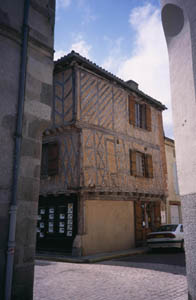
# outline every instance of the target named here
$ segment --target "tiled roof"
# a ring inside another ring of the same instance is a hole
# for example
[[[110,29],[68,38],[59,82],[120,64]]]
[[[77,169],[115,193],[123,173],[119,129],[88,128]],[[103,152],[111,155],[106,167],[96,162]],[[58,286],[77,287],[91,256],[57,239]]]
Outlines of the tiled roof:
[[[151,104],[157,107],[158,109],[163,110],[167,109],[167,107],[163,104],[157,100],[144,93],[140,90],[131,86],[126,82],[109,72],[91,61],[72,50],[70,53],[61,58],[54,62],[55,64],[55,70],[61,69],[65,66],[69,64],[73,61],[75,61],[79,64],[80,64],[87,69],[88,69],[110,80],[116,81],[118,83],[125,88],[129,90],[134,92],[140,96],[144,98]]]

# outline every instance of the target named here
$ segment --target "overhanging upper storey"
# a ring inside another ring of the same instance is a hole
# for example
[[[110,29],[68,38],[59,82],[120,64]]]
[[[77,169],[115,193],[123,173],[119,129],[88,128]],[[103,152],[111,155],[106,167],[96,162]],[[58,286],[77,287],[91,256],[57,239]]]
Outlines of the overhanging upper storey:
[[[72,51],[67,55],[55,61],[55,67],[54,72],[56,73],[60,72],[66,68],[77,63],[77,65],[82,67],[110,81],[114,82],[129,92],[133,92],[135,93],[145,101],[149,103],[151,105],[156,107],[156,109],[161,110],[161,111],[167,109],[166,106],[159,101],[151,97],[140,90],[138,88],[138,84],[131,80],[130,80],[126,82],[111,73],[100,67],[86,58],[82,56],[74,51]]]

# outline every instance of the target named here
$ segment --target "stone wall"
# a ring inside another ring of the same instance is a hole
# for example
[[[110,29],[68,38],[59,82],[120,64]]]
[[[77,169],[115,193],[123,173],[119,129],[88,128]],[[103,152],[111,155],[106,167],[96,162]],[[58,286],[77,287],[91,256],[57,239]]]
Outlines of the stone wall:
[[[55,1],[44,0],[40,1],[33,0],[30,5],[28,25],[29,29],[27,60],[27,70],[25,82],[25,97],[23,119],[22,140],[20,158],[17,202],[18,200],[17,216],[16,239],[16,247],[14,261],[14,265],[12,299],[32,299],[34,263],[35,235],[38,196],[39,192],[39,179],[42,131],[48,126],[51,118],[51,108],[53,65],[53,38]],[[18,1],[14,2],[9,0],[1,3],[0,18],[0,55],[1,59],[0,64],[1,75],[0,86],[1,91],[0,112],[0,124],[1,128],[0,132],[1,144],[0,166],[1,170],[0,189],[0,220],[1,232],[3,232],[0,237],[0,298],[3,299],[5,279],[6,261],[6,255],[8,239],[9,219],[9,210],[11,198],[13,163],[14,165],[14,153],[15,133],[17,114],[20,65],[21,61],[22,30],[24,6],[25,1]]]

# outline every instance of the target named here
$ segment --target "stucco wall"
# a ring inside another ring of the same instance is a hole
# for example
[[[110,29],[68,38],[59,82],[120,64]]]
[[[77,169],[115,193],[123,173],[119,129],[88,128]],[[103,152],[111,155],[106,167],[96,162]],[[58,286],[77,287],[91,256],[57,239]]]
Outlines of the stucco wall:
[[[196,261],[195,257],[196,241],[196,178],[196,140],[195,136],[196,120],[196,69],[196,28],[195,24],[196,8],[196,4],[195,0],[184,1],[182,0],[161,0],[162,10],[162,21],[168,48],[170,64],[170,75],[174,128],[174,132],[176,144],[176,154],[179,182],[180,195],[182,196],[182,207],[185,238],[186,267],[188,284],[189,300],[196,300]]]
[[[179,204],[179,212],[180,222],[182,222],[181,209],[180,204],[181,206],[181,200],[179,194],[178,192],[177,194],[178,185],[177,178],[174,173],[175,171],[176,164],[175,151],[175,147],[174,142],[171,141],[167,139],[165,139],[165,148],[167,167],[167,184],[168,188],[167,207],[167,222],[170,223],[171,223],[171,216],[170,207],[171,201],[174,203]]]
[[[195,47],[196,49],[196,33],[195,22],[196,6],[194,1],[166,0],[168,1],[162,1],[164,4],[171,3],[175,5],[173,11],[169,12],[171,7],[167,6],[163,12],[164,28],[169,50],[171,89],[174,127],[174,131],[176,146],[176,155],[178,167],[180,195],[184,195],[196,193],[196,168],[195,157],[196,141],[194,137],[195,135],[196,121],[196,98],[195,93],[196,81],[194,69],[195,67],[196,55]],[[173,16],[174,22],[173,27],[179,27],[179,31],[175,34],[171,35],[170,31],[172,27],[168,27],[164,24],[170,24],[169,15]],[[178,15],[178,11],[183,11],[184,15],[182,21]],[[189,159],[183,159],[187,157]]]
[[[86,255],[94,253],[112,251],[123,250],[134,247],[135,243],[134,241],[135,237],[134,228],[134,216],[133,201],[123,201],[91,200],[89,201],[85,201],[85,233],[82,237],[82,245],[83,251],[83,255]]]

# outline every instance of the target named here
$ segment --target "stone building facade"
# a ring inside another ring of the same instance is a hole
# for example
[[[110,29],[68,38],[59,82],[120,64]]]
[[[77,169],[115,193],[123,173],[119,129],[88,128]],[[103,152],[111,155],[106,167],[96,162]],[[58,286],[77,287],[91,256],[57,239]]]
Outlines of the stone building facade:
[[[171,224],[175,224],[182,223],[181,203],[181,199],[180,199],[178,182],[177,171],[176,163],[175,144],[174,140],[169,138],[165,137],[165,148],[167,167],[167,175],[168,191],[168,195],[166,203],[166,223]]]
[[[1,171],[0,182],[0,293],[0,299],[30,300],[33,296],[34,258],[35,248],[37,213],[37,208],[39,195],[40,169],[42,132],[50,125],[53,70],[53,38],[55,7],[55,1],[51,0],[35,1],[22,0],[18,1],[7,0],[0,3],[0,70],[1,74],[0,83],[0,136],[1,144],[0,167]]]
[[[71,251],[76,254],[85,255],[99,252],[120,250],[135,247],[135,245],[143,243],[147,232],[160,223],[160,204],[166,200],[166,166],[162,116],[162,112],[165,108],[160,102],[148,96],[138,89],[138,85],[132,81],[124,82],[73,51],[55,63],[54,78],[54,91],[52,121],[52,126],[44,132],[43,141],[43,149],[37,236],[38,250],[49,249],[67,251]]]

